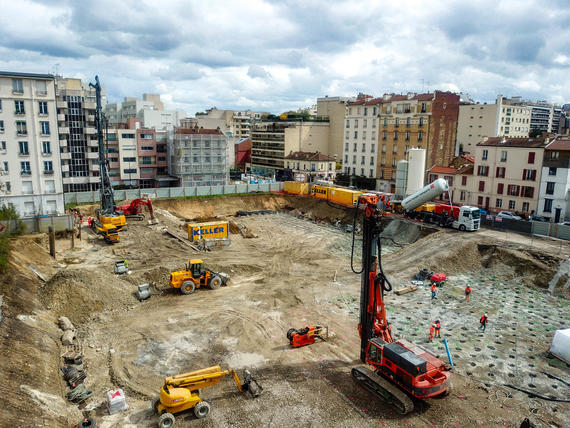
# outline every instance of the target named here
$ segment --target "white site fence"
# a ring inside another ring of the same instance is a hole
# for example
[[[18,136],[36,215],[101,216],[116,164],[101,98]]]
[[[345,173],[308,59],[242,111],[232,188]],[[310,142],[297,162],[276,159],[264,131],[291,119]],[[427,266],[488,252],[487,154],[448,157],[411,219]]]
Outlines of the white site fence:
[[[115,200],[119,201],[135,199],[143,196],[147,196],[152,199],[165,199],[204,196],[217,195],[255,193],[264,192],[279,191],[283,190],[283,183],[238,184],[209,186],[181,187],[159,188],[150,188],[119,190],[114,190]],[[89,191],[87,192],[74,192],[64,193],[65,204],[76,204],[95,203],[100,201],[100,191]]]
[[[57,232],[69,230],[73,230],[74,224],[74,216],[70,215],[62,215],[60,216],[40,216],[28,218],[24,218],[19,220],[4,220],[0,221],[0,234],[10,234],[18,231],[20,223],[23,227],[22,233],[28,234],[35,233],[47,233],[50,226]]]

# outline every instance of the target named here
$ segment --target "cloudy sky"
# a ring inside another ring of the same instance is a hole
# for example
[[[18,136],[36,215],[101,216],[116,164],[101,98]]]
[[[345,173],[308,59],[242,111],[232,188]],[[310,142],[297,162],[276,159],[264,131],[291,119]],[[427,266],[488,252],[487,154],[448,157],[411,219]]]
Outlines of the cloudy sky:
[[[181,108],[192,114],[210,107],[260,110],[276,113],[314,104],[319,96],[351,95],[362,92],[378,96],[386,92],[403,92],[441,89],[466,92],[478,101],[493,102],[498,93],[559,103],[570,102],[570,0],[417,1],[253,0],[155,0],[79,0],[0,0],[0,71],[51,72],[92,80],[96,73],[107,88],[109,101],[119,101],[125,96],[140,96],[144,92],[161,93],[169,108]]]

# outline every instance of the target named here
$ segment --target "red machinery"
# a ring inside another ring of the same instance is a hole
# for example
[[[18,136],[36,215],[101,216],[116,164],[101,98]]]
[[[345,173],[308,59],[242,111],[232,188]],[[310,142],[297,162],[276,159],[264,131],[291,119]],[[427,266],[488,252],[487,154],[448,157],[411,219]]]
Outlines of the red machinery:
[[[435,283],[437,287],[438,286],[439,287],[444,285],[447,278],[446,274],[442,273],[435,273],[437,274],[433,274],[430,278],[431,282]]]
[[[154,220],[154,216],[152,204],[151,200],[145,197],[133,200],[130,204],[121,205],[116,207],[117,211],[122,211],[127,218],[134,218],[142,221],[145,217],[143,212],[142,214],[142,207],[145,206],[147,207],[151,220]]]
[[[288,330],[287,337],[292,347],[296,348],[312,344],[314,343],[317,337],[325,341],[328,336],[328,327],[317,325],[315,326],[308,326],[303,329],[296,329],[292,328]]]
[[[361,195],[357,205],[365,210],[363,220],[362,269],[357,272],[351,264],[353,272],[361,275],[360,321],[358,327],[361,339],[361,347],[360,360],[369,365],[352,368],[352,377],[363,386],[387,401],[404,415],[415,408],[411,397],[423,399],[448,393],[451,387],[450,372],[445,363],[421,347],[402,339],[394,341],[386,316],[384,292],[393,290],[383,271],[381,261],[381,234],[383,230],[380,220],[382,202],[377,195]],[[353,221],[356,225],[357,210]]]

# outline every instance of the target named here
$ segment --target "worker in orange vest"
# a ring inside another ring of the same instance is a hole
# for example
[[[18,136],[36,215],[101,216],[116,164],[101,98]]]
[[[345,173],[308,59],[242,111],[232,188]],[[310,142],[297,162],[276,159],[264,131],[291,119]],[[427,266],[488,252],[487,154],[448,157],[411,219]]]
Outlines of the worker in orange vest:
[[[431,287],[432,296],[432,300],[435,299],[437,299],[436,295],[437,291],[437,288],[435,282],[432,282]]]
[[[469,301],[470,299],[471,289],[469,285],[467,285],[467,287],[465,289],[465,297],[466,301]]]
[[[430,343],[433,339],[435,330],[435,323],[432,323],[430,327]]]
[[[437,338],[441,338],[440,332],[441,328],[441,325],[439,320],[436,320],[435,323],[435,337]]]
[[[486,313],[481,317],[480,322],[481,326],[479,327],[483,329],[483,333],[484,332],[486,328],[486,324],[488,321],[488,317]]]

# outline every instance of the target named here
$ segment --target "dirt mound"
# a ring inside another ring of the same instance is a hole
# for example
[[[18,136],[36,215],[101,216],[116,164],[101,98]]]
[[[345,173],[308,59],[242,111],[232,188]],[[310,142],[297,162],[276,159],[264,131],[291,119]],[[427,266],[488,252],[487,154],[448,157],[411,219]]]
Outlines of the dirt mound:
[[[100,271],[94,272],[83,270],[63,270],[54,275],[41,289],[40,296],[45,306],[51,309],[56,316],[67,316],[75,325],[79,325],[88,320],[93,313],[109,309],[126,308],[134,303],[132,295],[134,287],[129,283],[112,274],[106,275]]]

